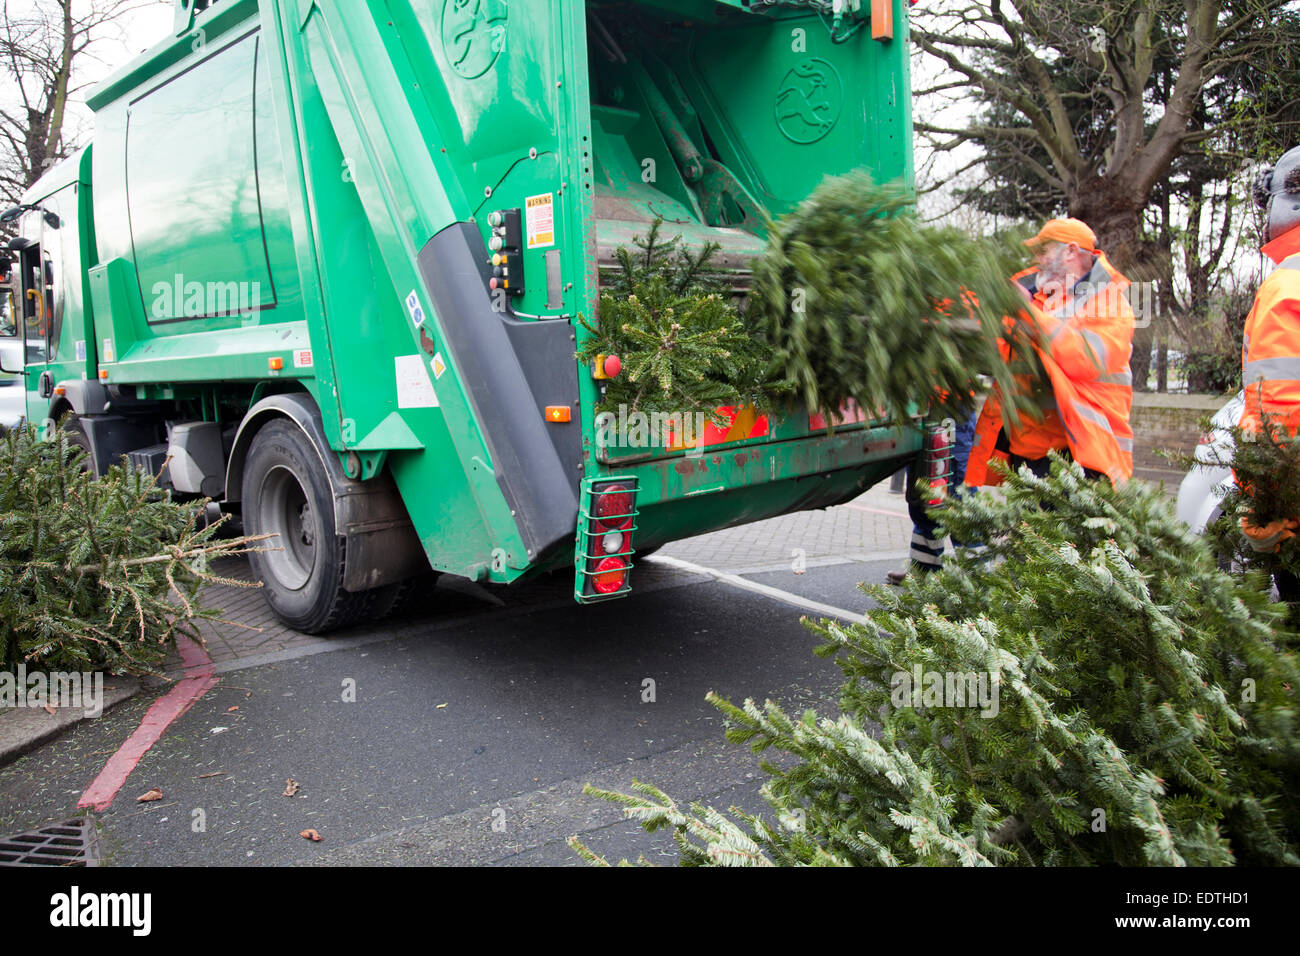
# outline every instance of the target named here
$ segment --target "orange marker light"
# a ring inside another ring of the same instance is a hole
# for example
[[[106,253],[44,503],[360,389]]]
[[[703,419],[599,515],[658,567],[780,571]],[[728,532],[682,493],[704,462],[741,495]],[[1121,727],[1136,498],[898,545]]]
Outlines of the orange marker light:
[[[598,564],[592,581],[594,590],[601,594],[610,594],[618,591],[626,585],[629,568],[626,562],[617,557],[607,557]]]
[[[268,359],[268,368],[272,371],[279,371],[283,369],[283,358],[279,357],[272,357]]]
[[[99,378],[102,380],[107,380],[109,376],[108,370],[102,368],[99,372]]]
[[[569,406],[546,406],[545,411],[545,417],[548,422],[555,423],[567,423],[571,421],[571,410]]]

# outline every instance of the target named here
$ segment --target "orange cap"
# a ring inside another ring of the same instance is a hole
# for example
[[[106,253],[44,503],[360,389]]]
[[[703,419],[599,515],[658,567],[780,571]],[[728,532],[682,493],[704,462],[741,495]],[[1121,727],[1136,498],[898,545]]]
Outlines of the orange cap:
[[[1095,233],[1085,222],[1074,218],[1048,220],[1035,237],[1024,241],[1024,245],[1032,248],[1049,241],[1057,241],[1065,243],[1074,243],[1083,249],[1097,254]]]

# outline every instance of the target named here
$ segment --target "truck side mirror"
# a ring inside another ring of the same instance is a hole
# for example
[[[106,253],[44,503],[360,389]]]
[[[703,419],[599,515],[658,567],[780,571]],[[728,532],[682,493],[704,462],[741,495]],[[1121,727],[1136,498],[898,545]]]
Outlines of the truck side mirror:
[[[2,213],[0,213],[0,223],[8,224],[17,220],[21,215],[24,210],[22,206],[15,206],[7,209]]]

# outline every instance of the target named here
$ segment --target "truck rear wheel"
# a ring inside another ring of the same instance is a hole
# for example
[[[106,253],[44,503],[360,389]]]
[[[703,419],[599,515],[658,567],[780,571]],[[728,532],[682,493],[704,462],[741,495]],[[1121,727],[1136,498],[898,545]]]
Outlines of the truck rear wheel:
[[[268,603],[278,618],[288,626],[307,633],[320,633],[349,625],[365,610],[373,596],[344,590],[345,539],[336,533],[333,497],[317,451],[303,430],[289,420],[274,420],[257,432],[248,455],[243,480],[243,510],[246,535],[277,535],[259,546],[275,549],[249,555],[255,576],[263,582]]]
[[[67,449],[70,456],[78,452],[84,453],[84,458],[79,469],[84,472],[96,473],[93,456],[93,451],[88,435],[75,414],[68,414],[63,420],[61,426],[64,432]]]

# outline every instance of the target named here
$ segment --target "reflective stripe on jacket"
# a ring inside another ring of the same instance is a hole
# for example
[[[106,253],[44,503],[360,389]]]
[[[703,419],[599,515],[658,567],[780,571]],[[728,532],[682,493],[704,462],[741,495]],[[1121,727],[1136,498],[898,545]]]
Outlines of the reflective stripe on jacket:
[[[1295,240],[1285,244],[1287,254],[1260,286],[1245,325],[1243,341],[1243,380],[1245,403],[1241,427],[1262,432],[1261,409],[1276,418],[1277,423],[1291,433],[1300,430],[1300,228],[1294,228],[1282,238]]]
[[[1043,457],[1052,448],[1068,447],[1076,463],[1107,475],[1116,485],[1132,476],[1133,435],[1129,422],[1132,400],[1132,377],[1129,365],[1135,320],[1124,292],[1130,283],[1099,253],[1090,274],[1067,297],[1058,290],[1039,290],[1036,284],[1038,269],[1029,269],[1012,277],[1034,293],[1044,308],[1029,306],[1021,314],[1037,331],[1037,348],[1054,393],[1040,402],[1041,422],[1023,422],[1007,434],[1010,451],[1027,458]],[[998,479],[987,466],[994,452],[1001,427],[1001,397],[994,391],[982,412],[965,480],[972,485],[997,483]],[[1065,444],[1059,443],[1059,433],[1064,432]]]

